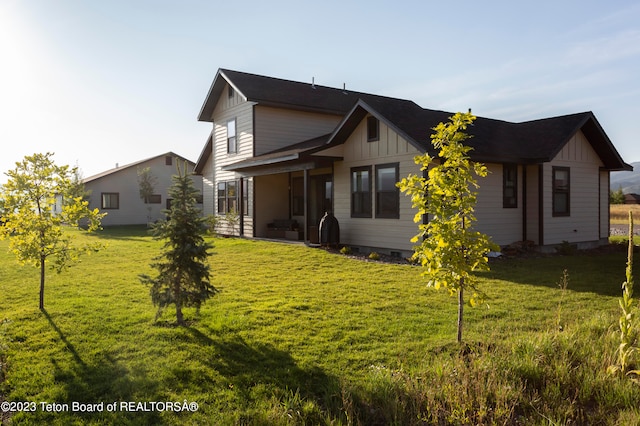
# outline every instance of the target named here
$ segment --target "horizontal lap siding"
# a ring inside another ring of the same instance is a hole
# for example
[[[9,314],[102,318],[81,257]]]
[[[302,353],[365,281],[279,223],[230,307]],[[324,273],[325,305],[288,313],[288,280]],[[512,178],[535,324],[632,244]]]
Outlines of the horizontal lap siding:
[[[255,155],[259,155],[332,132],[340,120],[341,116],[298,111],[280,108],[268,107],[257,105],[255,109],[255,122],[256,150]]]
[[[600,185],[600,169],[602,163],[584,135],[579,131],[550,163],[545,163],[543,167],[544,173],[544,225],[545,229],[544,244],[559,244],[565,241],[572,243],[597,241],[599,238],[601,225],[600,220],[600,212],[602,199]],[[552,207],[552,171],[554,166],[569,167],[570,171],[570,216],[562,217],[554,217]]]
[[[600,238],[608,238],[610,230],[609,200],[609,192],[610,186],[609,171],[600,171],[600,176]]]
[[[518,199],[516,208],[503,208],[503,168],[501,164],[486,164],[490,173],[485,177],[476,177],[479,185],[475,213],[477,221],[475,225],[476,230],[490,236],[493,242],[500,245],[507,245],[522,240],[522,167],[518,166],[517,179],[517,193]]]
[[[352,167],[367,166],[372,166],[372,173],[375,173],[375,164],[399,163],[399,175],[401,179],[411,173],[421,173],[419,168],[412,160],[419,152],[405,140],[382,122],[380,124],[380,141],[367,142],[365,119],[344,144],[344,161],[337,161],[334,166],[334,206],[335,215],[340,224],[341,242],[345,244],[383,248],[395,250],[411,250],[414,244],[409,241],[417,232],[417,225],[413,221],[415,211],[411,207],[411,200],[400,192],[400,219],[374,218],[351,218],[351,204],[350,171]],[[372,212],[375,217],[375,181],[374,179],[372,199]]]

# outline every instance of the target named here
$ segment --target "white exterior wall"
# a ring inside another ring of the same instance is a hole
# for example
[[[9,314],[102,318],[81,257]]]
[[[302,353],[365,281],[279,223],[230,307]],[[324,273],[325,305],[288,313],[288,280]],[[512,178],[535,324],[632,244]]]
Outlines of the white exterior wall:
[[[610,171],[600,171],[600,239],[604,242],[608,242],[609,232],[610,234],[610,200],[609,196],[610,182]]]
[[[180,162],[182,167],[182,160],[173,158],[172,165],[166,165],[164,155],[130,167],[125,166],[109,174],[85,183],[85,189],[91,192],[89,204],[90,209],[98,208],[102,212],[107,214],[102,221],[102,226],[147,224],[166,217],[161,211],[165,209],[168,191],[172,184],[172,176],[177,174],[176,161]],[[161,202],[157,204],[145,204],[140,197],[138,181],[138,171],[150,166],[151,174],[157,179],[155,194],[161,194]],[[119,209],[102,209],[102,193],[119,193]],[[202,178],[198,176],[192,176],[196,188],[200,191],[202,190]]]
[[[411,173],[422,173],[412,159],[420,152],[381,121],[380,124],[380,140],[372,142],[367,142],[366,120],[363,120],[345,143],[343,151],[344,160],[334,163],[334,214],[340,223],[340,243],[375,248],[408,251],[413,249],[412,237],[418,233],[417,224],[413,222],[415,211],[411,206],[411,199],[400,192],[400,219],[375,218],[375,164],[399,163],[399,175],[401,179]],[[372,218],[351,218],[351,202],[350,175],[351,167],[372,166]]]
[[[215,198],[216,190],[214,173],[215,163],[215,157],[212,152],[209,156],[203,168],[202,173],[203,199],[203,211],[204,215],[214,214],[215,210]]]
[[[255,109],[255,134],[257,139],[255,155],[259,155],[332,132],[340,120],[341,116],[298,111],[280,108],[268,107],[257,105]]]
[[[601,219],[602,199],[600,183],[600,169],[603,165],[601,161],[582,132],[578,131],[552,161],[543,165],[544,245],[560,244],[564,241],[571,243],[590,242],[599,241],[601,230]],[[552,170],[553,166],[570,167],[570,216],[553,217],[552,209]]]

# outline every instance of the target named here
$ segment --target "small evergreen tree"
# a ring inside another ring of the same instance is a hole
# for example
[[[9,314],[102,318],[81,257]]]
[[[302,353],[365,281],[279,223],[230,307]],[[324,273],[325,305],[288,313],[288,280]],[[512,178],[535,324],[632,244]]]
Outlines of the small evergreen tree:
[[[620,187],[615,191],[610,191],[610,203],[613,204],[624,204],[625,202],[625,195],[621,187]]]
[[[166,211],[168,217],[152,226],[154,239],[165,240],[162,254],[156,257],[151,265],[158,273],[156,277],[140,275],[141,282],[150,286],[150,293],[153,304],[158,307],[157,319],[168,305],[175,304],[177,325],[186,326],[182,310],[186,307],[200,308],[201,304],[219,292],[210,282],[210,269],[207,261],[212,244],[206,242],[203,236],[207,230],[205,218],[196,206],[196,198],[199,193],[194,187],[191,176],[187,172],[187,165],[185,161],[183,171],[178,164],[178,174],[172,177],[173,184],[169,191],[169,196],[172,200],[171,209]]]
[[[451,295],[458,294],[458,325],[457,340],[461,343],[462,335],[464,296],[465,289],[473,292],[469,300],[473,306],[481,299],[482,294],[478,288],[476,278],[471,272],[488,269],[488,252],[496,247],[487,236],[473,230],[477,182],[472,174],[483,177],[489,172],[483,164],[471,162],[467,153],[472,149],[462,143],[469,137],[464,131],[477,118],[470,113],[456,113],[448,124],[440,123],[434,128],[435,132],[431,137],[433,146],[438,150],[439,162],[434,164],[435,159],[427,154],[416,156],[415,161],[428,176],[411,174],[398,183],[398,187],[411,197],[413,207],[419,209],[413,220],[419,224],[419,232],[411,241],[420,243],[415,248],[414,259],[420,262],[424,270],[423,274],[428,280],[428,286],[447,289]],[[428,223],[423,223],[424,215],[428,215]]]

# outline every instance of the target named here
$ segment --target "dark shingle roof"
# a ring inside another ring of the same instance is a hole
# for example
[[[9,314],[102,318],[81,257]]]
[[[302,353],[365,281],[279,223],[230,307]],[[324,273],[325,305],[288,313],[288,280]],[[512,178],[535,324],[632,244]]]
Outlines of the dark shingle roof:
[[[386,123],[420,150],[433,152],[430,136],[438,123],[447,121],[454,113],[424,109],[412,101],[345,90],[224,69],[219,69],[199,115],[200,121],[211,121],[213,110],[227,83],[249,100],[265,105],[340,115],[344,118],[328,139],[327,147],[343,143],[367,114],[372,114]],[[475,161],[492,162],[537,163],[550,161],[578,130],[582,130],[608,170],[632,169],[622,159],[591,111],[575,114],[517,123],[479,117],[467,131],[472,137],[468,142],[473,148],[471,155]],[[207,159],[201,156],[197,164]]]

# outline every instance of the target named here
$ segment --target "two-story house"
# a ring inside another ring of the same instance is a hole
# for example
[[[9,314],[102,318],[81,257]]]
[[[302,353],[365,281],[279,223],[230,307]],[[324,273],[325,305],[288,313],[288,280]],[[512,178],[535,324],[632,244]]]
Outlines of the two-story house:
[[[434,155],[429,135],[437,124],[448,120],[452,113],[424,109],[411,101],[228,70],[219,69],[200,112],[199,120],[213,123],[213,129],[195,167],[195,173],[203,176],[204,212],[223,215],[232,210],[240,215],[239,234],[250,237],[269,237],[272,223],[297,223],[304,241],[317,242],[318,224],[325,211],[332,211],[339,223],[341,243],[370,250],[404,255],[412,250],[411,238],[417,231],[409,198],[399,192],[394,183],[410,173],[421,173],[413,158],[420,153],[429,152]],[[469,129],[472,160],[486,163],[490,171],[489,177],[481,179],[476,213],[478,230],[488,234],[501,246],[528,239],[543,249],[567,241],[584,247],[606,242],[609,234],[609,171],[629,169],[592,113],[585,112],[520,123],[481,118]]]

